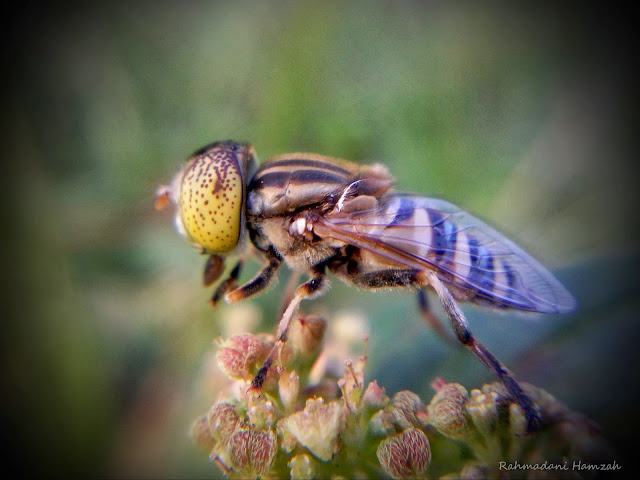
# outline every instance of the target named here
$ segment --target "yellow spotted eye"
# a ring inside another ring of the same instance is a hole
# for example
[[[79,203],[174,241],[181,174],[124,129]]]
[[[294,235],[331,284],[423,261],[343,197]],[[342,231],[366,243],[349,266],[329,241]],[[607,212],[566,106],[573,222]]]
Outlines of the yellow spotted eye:
[[[179,205],[182,222],[187,235],[191,241],[212,253],[226,253],[234,249],[238,243],[242,228],[243,188],[242,172],[235,155],[224,149],[213,149],[194,158],[185,168],[180,187]]]

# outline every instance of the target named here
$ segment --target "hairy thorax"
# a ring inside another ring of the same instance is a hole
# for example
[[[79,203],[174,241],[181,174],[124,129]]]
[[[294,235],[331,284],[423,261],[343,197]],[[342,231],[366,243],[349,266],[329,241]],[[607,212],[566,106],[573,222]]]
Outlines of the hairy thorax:
[[[252,232],[253,240],[258,248],[264,248],[273,247],[293,271],[306,272],[315,265],[335,255],[340,242],[334,242],[320,241],[311,234],[303,229],[299,232],[298,227],[304,222],[304,217],[275,216],[266,218],[249,218],[249,227]]]

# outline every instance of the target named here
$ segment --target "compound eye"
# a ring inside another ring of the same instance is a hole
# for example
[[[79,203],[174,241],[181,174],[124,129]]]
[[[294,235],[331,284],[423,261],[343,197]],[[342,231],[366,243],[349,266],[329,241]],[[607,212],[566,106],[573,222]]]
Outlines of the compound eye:
[[[226,148],[213,148],[207,151],[200,153],[187,164],[182,178],[179,199],[179,205],[183,226],[190,241],[202,247],[207,251],[213,253],[227,253],[234,249],[238,243],[242,229],[243,214],[242,214],[244,190],[241,166],[235,153]]]

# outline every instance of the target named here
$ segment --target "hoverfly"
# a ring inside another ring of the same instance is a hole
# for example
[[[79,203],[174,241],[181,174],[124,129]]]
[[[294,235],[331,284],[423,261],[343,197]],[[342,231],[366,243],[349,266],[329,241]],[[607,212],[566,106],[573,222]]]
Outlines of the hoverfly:
[[[227,279],[220,283],[210,300],[214,304],[223,297],[230,304],[264,291],[284,261],[293,271],[309,274],[309,280],[297,287],[280,320],[273,350],[252,382],[252,389],[260,391],[266,375],[285,342],[289,325],[303,299],[318,297],[328,288],[327,271],[346,282],[362,289],[407,288],[417,290],[423,315],[431,319],[424,289],[431,288],[442,303],[458,341],[474,354],[500,379],[526,416],[528,432],[536,431],[541,420],[534,406],[512,374],[484,345],[474,338],[458,302],[468,302],[494,308],[556,314],[575,309],[575,300],[551,273],[518,246],[475,217],[445,201],[394,191],[390,174],[383,164],[361,165],[315,154],[297,153],[276,156],[257,168],[257,157],[251,145],[221,140],[196,151],[169,185],[158,190],[156,207],[162,209],[170,200],[178,206],[175,220],[178,230],[201,252],[208,255],[204,273],[204,283],[209,286],[220,278],[224,269],[224,255],[242,252],[246,234],[266,263],[255,277],[240,287],[236,284],[244,260],[239,260]]]

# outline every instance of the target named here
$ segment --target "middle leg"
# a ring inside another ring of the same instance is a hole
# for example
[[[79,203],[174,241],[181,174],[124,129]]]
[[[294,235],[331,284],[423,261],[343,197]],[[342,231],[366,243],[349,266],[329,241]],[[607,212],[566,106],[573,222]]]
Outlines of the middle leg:
[[[250,391],[259,392],[266,378],[269,369],[272,365],[286,341],[289,328],[291,321],[298,309],[302,300],[315,298],[321,295],[328,288],[329,284],[324,271],[324,266],[317,266],[312,272],[312,276],[309,280],[298,287],[292,299],[289,303],[282,316],[277,328],[276,341],[269,355],[260,369],[252,381]]]
[[[212,301],[217,301],[223,294],[225,299],[229,303],[236,303],[256,294],[266,289],[271,283],[278,269],[282,263],[282,259],[272,249],[265,252],[265,255],[268,262],[258,273],[254,278],[245,284],[239,287],[234,287],[242,265],[242,261],[238,263],[227,280],[221,284],[212,297]]]

